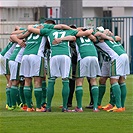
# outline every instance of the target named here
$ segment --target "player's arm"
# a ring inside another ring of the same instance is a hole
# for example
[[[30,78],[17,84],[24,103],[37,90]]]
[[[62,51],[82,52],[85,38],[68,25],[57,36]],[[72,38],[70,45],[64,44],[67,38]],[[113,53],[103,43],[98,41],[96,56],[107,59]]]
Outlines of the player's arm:
[[[82,30],[78,31],[78,34],[77,32],[76,37],[88,36],[92,34],[93,30],[94,29],[89,29],[84,31]]]
[[[56,29],[63,29],[67,30],[72,29],[70,26],[63,24],[58,24],[53,27]]]
[[[59,38],[55,38],[52,43],[53,44],[57,44],[63,41],[76,41],[76,37],[74,36],[64,36],[66,37]]]
[[[98,41],[97,40],[95,36],[91,34],[91,35],[88,36],[88,38],[94,42]]]
[[[111,41],[115,41],[114,40],[112,37],[108,36],[105,34],[100,32],[96,32],[94,35],[94,36],[99,38],[99,40],[103,40],[106,39]]]
[[[16,36],[20,39],[23,39],[27,37],[32,33],[28,31],[25,31],[25,32],[18,35]]]
[[[79,31],[84,29],[84,27],[77,27],[78,32]]]
[[[121,41],[121,37],[119,36],[115,36],[115,41],[119,41],[120,42]]]
[[[14,31],[10,34],[19,34],[24,32],[26,30],[17,30],[15,31]]]
[[[20,39],[16,36],[18,35],[10,35],[10,41],[18,43],[21,47],[25,47],[26,45],[23,39]]]
[[[32,26],[34,25],[28,25],[28,28],[27,28],[29,32],[35,33],[36,34],[40,34],[40,28],[36,28]]]

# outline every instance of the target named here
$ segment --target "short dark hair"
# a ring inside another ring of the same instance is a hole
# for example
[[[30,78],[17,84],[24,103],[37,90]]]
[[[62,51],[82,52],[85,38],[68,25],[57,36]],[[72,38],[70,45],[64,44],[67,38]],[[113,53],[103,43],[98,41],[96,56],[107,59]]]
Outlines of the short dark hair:
[[[56,24],[54,20],[49,20],[51,19],[47,20],[43,23],[52,24]]]
[[[76,25],[69,25],[71,28],[76,29]]]

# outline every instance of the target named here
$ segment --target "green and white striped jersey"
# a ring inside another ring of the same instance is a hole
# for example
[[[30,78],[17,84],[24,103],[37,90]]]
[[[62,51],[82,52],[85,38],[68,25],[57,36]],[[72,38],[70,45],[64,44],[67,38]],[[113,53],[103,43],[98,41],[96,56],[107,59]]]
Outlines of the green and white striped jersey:
[[[74,36],[79,32],[76,30],[63,30],[51,29],[43,28],[45,29],[41,29],[40,32],[41,35],[47,36],[48,39],[50,44],[51,53],[51,57],[57,55],[66,55],[71,56],[70,51],[69,41],[63,41],[58,44],[54,45],[52,43],[55,38],[59,38],[64,37],[70,35]]]
[[[78,48],[79,53],[81,58],[83,59],[84,57],[91,56],[96,56],[97,58],[98,54],[97,56],[97,51],[95,47],[93,42],[87,37],[83,36],[85,37],[78,37],[76,40],[76,41]]]
[[[26,45],[23,55],[28,55],[33,54],[38,55],[42,57],[44,57],[44,54],[43,54],[46,41],[46,38],[40,35],[39,35],[32,33],[28,36],[28,37],[26,41]]]
[[[111,59],[112,60],[116,59],[116,58],[122,54],[126,53],[124,49],[121,48],[121,44],[116,43],[114,40],[114,42],[107,40],[103,40],[105,41],[101,43],[101,42],[95,44],[102,52],[108,55]]]
[[[19,47],[21,46],[17,44],[12,54],[9,59],[10,60],[15,61],[21,63],[22,55],[23,57],[24,47]]]
[[[0,54],[7,59],[9,59],[11,55],[12,54],[14,49],[15,49],[16,43],[12,42],[9,42],[5,48],[4,48]]]

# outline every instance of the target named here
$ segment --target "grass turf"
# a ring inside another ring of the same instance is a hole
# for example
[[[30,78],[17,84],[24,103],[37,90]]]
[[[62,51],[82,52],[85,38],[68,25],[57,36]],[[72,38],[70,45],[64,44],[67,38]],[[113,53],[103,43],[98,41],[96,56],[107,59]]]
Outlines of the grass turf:
[[[67,113],[63,113],[59,107],[62,103],[61,90],[62,86],[61,79],[57,79],[56,81],[55,88],[55,94],[52,103],[52,112],[28,112],[12,111],[8,111],[5,109],[6,99],[5,91],[6,81],[4,76],[0,76],[0,133],[23,133],[21,132],[28,133],[42,133],[40,132],[49,133],[73,133],[77,132],[88,133],[132,133],[133,129],[133,107],[132,109],[133,103],[132,93],[133,85],[133,75],[131,75],[127,77],[127,82],[126,80],[128,90],[127,95],[125,106],[126,106],[126,110],[125,112],[117,113],[101,111],[97,113],[91,112],[93,111],[89,109],[85,109],[85,106],[88,105],[89,101],[89,93],[87,80],[85,79],[83,87],[84,88],[83,101],[83,106],[84,112],[80,113],[73,113],[75,112]],[[109,82],[107,82],[107,88],[102,104],[105,105],[109,102]],[[76,105],[75,96],[74,95],[73,104],[73,109]],[[35,105],[34,93],[33,96],[33,101]]]

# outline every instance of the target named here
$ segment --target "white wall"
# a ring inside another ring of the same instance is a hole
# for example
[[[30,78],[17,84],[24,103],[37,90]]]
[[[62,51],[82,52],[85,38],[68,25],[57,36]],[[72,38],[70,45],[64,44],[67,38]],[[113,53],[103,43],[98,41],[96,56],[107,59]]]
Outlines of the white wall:
[[[108,7],[106,6],[111,7],[133,7],[133,0],[83,0],[83,7]]]
[[[101,16],[102,18],[103,11],[102,13],[103,9],[103,8],[98,7],[96,8],[87,7],[83,8],[83,17],[90,17],[99,16],[100,17]]]
[[[37,6],[41,7],[39,6],[55,7],[60,6],[60,4],[61,0],[0,0],[0,7],[5,7],[9,6],[7,7],[20,6],[28,6],[33,7],[31,6],[37,7]],[[82,3],[83,3],[83,7],[108,7],[106,6],[111,7],[133,7],[133,0],[83,0]]]
[[[0,0],[0,7],[19,7],[17,6],[22,7],[41,7],[45,6],[50,7],[55,7],[60,6],[60,0]]]

